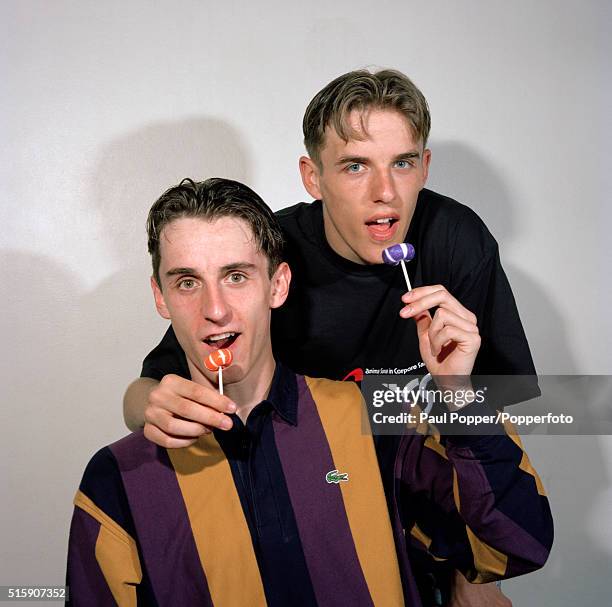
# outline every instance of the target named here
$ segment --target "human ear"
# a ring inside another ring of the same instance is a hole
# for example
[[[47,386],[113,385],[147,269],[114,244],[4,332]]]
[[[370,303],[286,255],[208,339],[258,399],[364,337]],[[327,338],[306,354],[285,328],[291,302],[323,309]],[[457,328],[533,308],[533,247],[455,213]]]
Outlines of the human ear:
[[[308,193],[315,199],[321,199],[322,197],[319,183],[321,170],[318,164],[308,156],[301,156],[299,160],[299,168],[303,184]]]
[[[289,291],[289,287],[291,279],[291,271],[288,264],[286,262],[282,262],[277,269],[271,279],[270,298],[270,308],[278,308],[286,301]]]
[[[170,315],[166,305],[164,297],[162,291],[157,282],[153,276],[151,276],[150,282],[153,293],[154,298],[156,307],[159,314],[165,319],[170,320]]]
[[[424,187],[428,178],[428,174],[431,158],[431,150],[426,148],[425,148],[423,152],[422,162],[423,168],[422,188]]]

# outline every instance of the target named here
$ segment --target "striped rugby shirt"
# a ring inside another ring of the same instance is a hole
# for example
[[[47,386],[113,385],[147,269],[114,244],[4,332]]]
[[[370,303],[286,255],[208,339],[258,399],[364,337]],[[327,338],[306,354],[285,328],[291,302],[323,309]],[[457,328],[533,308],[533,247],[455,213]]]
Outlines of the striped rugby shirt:
[[[517,437],[503,432],[489,436],[441,438],[410,431],[402,437],[372,437],[362,431],[362,395],[355,384],[297,376],[278,364],[269,397],[252,411],[245,427],[236,416],[234,431],[204,435],[191,447],[169,451],[147,441],[139,431],[99,451],[90,461],[76,496],[70,535],[67,577],[72,605],[247,606],[271,605],[376,606],[422,605],[412,571],[411,556],[420,550],[461,571],[474,583],[521,575],[544,565],[552,542],[552,519],[544,490]]]

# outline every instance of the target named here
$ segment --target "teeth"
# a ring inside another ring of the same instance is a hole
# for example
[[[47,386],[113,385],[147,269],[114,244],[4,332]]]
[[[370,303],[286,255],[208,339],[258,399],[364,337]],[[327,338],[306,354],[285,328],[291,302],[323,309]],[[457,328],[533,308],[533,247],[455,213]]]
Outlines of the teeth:
[[[235,333],[231,332],[227,333],[211,336],[205,339],[208,341],[218,341],[226,339],[235,335]]]
[[[377,219],[376,222],[378,224],[390,223],[393,220],[390,218],[383,218],[381,219]]]

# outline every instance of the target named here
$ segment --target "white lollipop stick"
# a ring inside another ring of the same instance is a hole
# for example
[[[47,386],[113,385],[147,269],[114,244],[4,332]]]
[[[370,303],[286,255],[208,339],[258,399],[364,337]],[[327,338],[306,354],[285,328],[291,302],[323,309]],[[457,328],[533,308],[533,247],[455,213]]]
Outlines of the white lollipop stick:
[[[409,292],[410,291],[412,290],[411,284],[408,275],[404,259],[400,261],[406,283]]]
[[[204,359],[204,364],[207,370],[211,372],[218,371],[218,377],[219,393],[223,396],[223,384],[222,369],[231,365],[233,361],[233,355],[230,349],[220,349],[210,353],[208,357]]]
[[[385,264],[395,266],[400,262],[408,290],[408,292],[412,290],[405,263],[407,261],[411,261],[415,255],[415,248],[409,243],[399,243],[386,248],[382,252],[382,259]]]

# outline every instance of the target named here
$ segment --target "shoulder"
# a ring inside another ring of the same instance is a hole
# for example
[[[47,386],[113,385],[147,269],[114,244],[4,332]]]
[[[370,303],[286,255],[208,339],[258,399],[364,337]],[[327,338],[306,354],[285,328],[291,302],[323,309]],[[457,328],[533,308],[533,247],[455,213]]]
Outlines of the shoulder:
[[[104,513],[129,534],[133,534],[134,527],[118,461],[110,445],[98,450],[91,458],[86,467],[79,489],[80,494],[85,495],[96,510]],[[135,435],[131,435],[122,440],[134,443],[138,440]]]
[[[311,203],[300,202],[294,205],[274,212],[284,232],[288,242],[299,241],[299,242],[308,241],[316,243],[318,230],[322,221],[322,206],[321,201],[315,201]]]
[[[118,471],[116,460],[109,447],[105,446],[97,451],[90,459],[85,469],[81,486],[83,490],[83,485],[88,486],[91,482],[95,483],[102,479],[114,478]]]
[[[275,215],[281,224],[290,224],[298,220],[299,218],[312,212],[313,204],[309,204],[304,202],[300,202],[274,212]]]
[[[495,242],[489,230],[477,213],[468,206],[453,199],[430,190],[424,189],[420,194],[415,218],[418,222],[421,230],[437,230],[441,232],[445,231],[451,236],[476,236],[485,240]]]
[[[294,274],[291,287],[293,293],[304,281],[305,277],[318,272],[327,267],[323,253],[324,244],[323,227],[323,214],[321,201],[315,201],[311,203],[300,203],[276,212],[277,217],[283,231],[285,242],[285,259],[291,267]],[[280,309],[283,313],[283,308],[287,309],[287,304]]]
[[[128,466],[136,464],[140,461],[145,462],[158,447],[145,438],[142,430],[126,436],[118,441],[102,448],[93,455],[86,466],[80,486],[80,490],[97,503],[100,497],[115,492],[117,488],[123,485],[121,473]]]
[[[412,236],[416,241],[424,259],[438,267],[445,267],[448,273],[459,267],[464,271],[477,266],[497,253],[498,246],[496,241],[481,218],[469,207],[453,199],[424,188],[420,194],[411,230]]]

